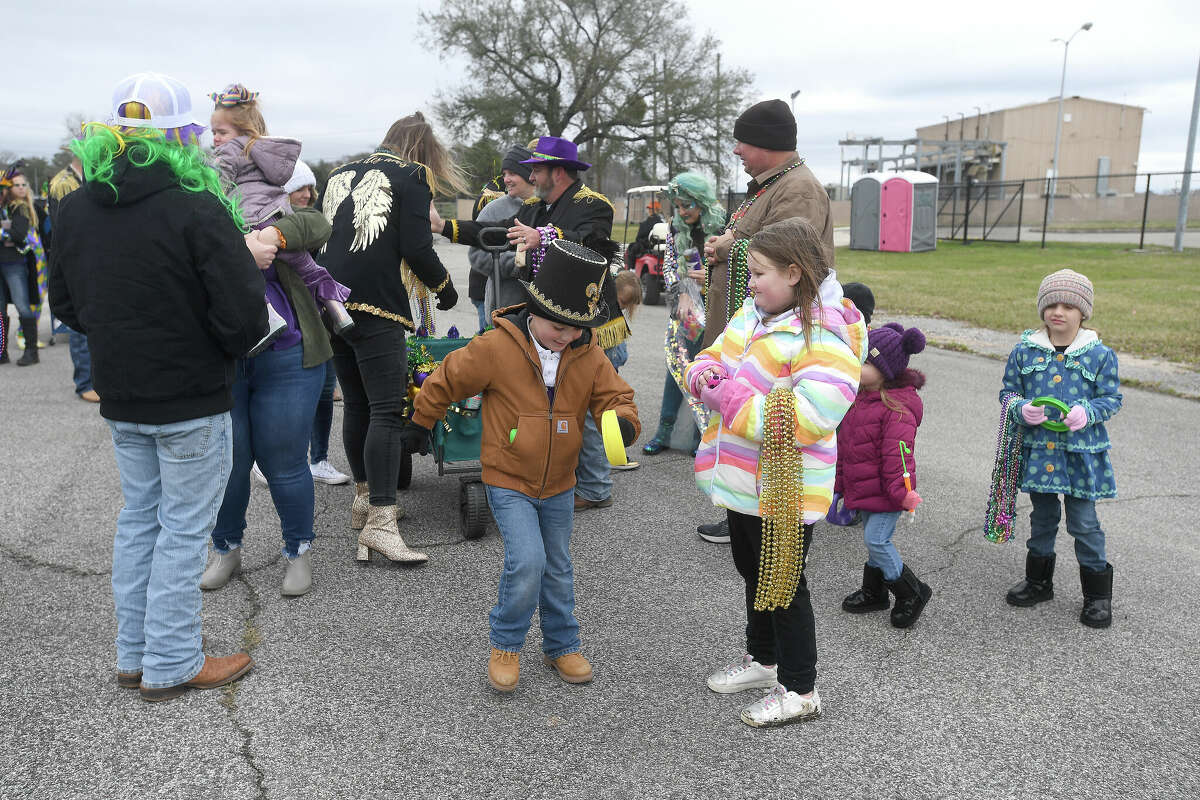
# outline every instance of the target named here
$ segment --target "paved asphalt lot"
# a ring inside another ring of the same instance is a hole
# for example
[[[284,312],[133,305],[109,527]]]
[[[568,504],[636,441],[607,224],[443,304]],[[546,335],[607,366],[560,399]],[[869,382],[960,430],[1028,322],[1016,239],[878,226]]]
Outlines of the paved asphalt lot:
[[[503,697],[486,686],[487,622],[503,551],[496,533],[468,542],[457,534],[456,478],[438,478],[431,459],[419,459],[401,530],[432,561],[419,568],[354,563],[354,537],[346,525],[351,488],[317,486],[315,590],[300,599],[281,598],[280,528],[265,489],[253,491],[244,575],[204,601],[210,653],[250,646],[258,667],[232,691],[196,692],[153,706],[113,684],[115,630],[108,573],[120,489],[106,427],[93,407],[73,397],[67,346],[59,344],[34,368],[0,367],[3,469],[0,480],[0,798],[410,798],[525,797],[1132,798],[1193,797],[1200,788],[1196,694],[1200,555],[1195,535],[1200,404],[1131,388],[1111,427],[1121,498],[1099,506],[1116,572],[1114,626],[1098,632],[1079,625],[1080,594],[1069,536],[1060,534],[1056,598],[1034,609],[1011,609],[1002,596],[1023,571],[1023,541],[998,546],[982,539],[981,528],[994,444],[1001,362],[959,352],[931,350],[913,359],[928,375],[925,421],[917,444],[923,507],[896,535],[901,553],[936,592],[921,622],[906,633],[889,628],[885,615],[847,616],[838,605],[861,577],[861,530],[818,526],[808,572],[817,617],[823,720],[765,732],[742,725],[737,711],[753,697],[713,695],[702,683],[707,672],[742,650],[742,591],[726,547],[699,541],[694,526],[718,516],[692,484],[689,458],[677,452],[642,459],[642,469],[617,474],[614,507],[578,514],[573,545],[585,653],[595,663],[595,683],[570,687],[540,665],[536,627],[526,646],[520,689]],[[663,375],[661,305],[640,311],[625,376],[636,389],[647,439],[654,430]],[[465,299],[466,249],[440,245],[465,298],[446,318],[469,330],[472,309]],[[334,461],[345,468],[335,424]]]

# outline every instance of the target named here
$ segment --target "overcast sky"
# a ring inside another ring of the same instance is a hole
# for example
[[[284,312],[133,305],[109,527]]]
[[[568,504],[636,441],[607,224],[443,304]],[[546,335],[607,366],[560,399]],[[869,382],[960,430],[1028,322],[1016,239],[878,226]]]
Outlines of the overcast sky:
[[[1139,170],[1181,170],[1200,51],[1200,11],[1196,0],[1100,1],[1048,0],[982,4],[961,2],[833,2],[690,0],[686,4],[695,28],[714,31],[723,42],[723,62],[751,70],[759,98],[787,97],[798,88],[799,149],[822,180],[834,183],[839,175],[839,139],[848,134],[909,138],[917,126],[976,113],[1056,97],[1064,50],[1050,39],[1069,36],[1085,21],[1095,25],[1071,42],[1065,93],[1146,107]],[[202,120],[210,107],[204,95],[236,79],[260,92],[271,133],[303,139],[305,158],[331,158],[373,147],[394,118],[428,106],[438,89],[450,89],[460,81],[460,65],[428,50],[416,36],[418,10],[437,8],[436,0],[382,2],[293,0],[285,5],[212,2],[178,5],[129,0],[117,3],[19,0],[4,11],[9,56],[0,88],[0,152],[50,155],[65,132],[64,117],[72,111],[103,119],[114,83],[126,74],[146,70],[166,72],[189,84]]]

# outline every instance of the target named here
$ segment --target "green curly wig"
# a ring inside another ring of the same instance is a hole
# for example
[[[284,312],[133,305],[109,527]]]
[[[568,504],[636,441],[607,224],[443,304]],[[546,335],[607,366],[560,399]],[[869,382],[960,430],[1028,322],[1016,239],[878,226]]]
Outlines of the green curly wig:
[[[243,220],[236,198],[227,197],[222,188],[219,173],[207,163],[205,155],[194,142],[186,145],[172,141],[161,131],[149,128],[119,128],[101,123],[88,123],[84,128],[84,136],[71,142],[71,150],[81,161],[86,180],[106,185],[117,196],[117,188],[112,182],[115,160],[123,156],[135,167],[144,168],[161,161],[168,165],[181,188],[193,192],[210,192],[226,208],[234,221],[243,232],[250,230]]]
[[[668,184],[667,193],[671,202],[681,199],[695,203],[701,207],[700,224],[706,235],[718,235],[724,229],[725,209],[717,200],[713,184],[703,175],[693,172],[684,172],[675,176]],[[676,209],[672,223],[674,230],[687,232],[690,228]]]

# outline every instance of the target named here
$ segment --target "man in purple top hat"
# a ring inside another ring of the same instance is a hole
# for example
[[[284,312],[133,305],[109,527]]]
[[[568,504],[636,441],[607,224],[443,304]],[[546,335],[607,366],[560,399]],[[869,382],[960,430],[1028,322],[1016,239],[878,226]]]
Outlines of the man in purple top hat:
[[[431,229],[454,242],[479,246],[478,232],[489,225],[507,227],[510,246],[524,243],[529,280],[536,271],[546,247],[555,239],[565,239],[581,243],[603,253],[610,247],[614,207],[606,197],[584,185],[579,174],[592,166],[579,159],[577,145],[568,139],[545,135],[530,144],[531,157],[520,162],[531,167],[530,181],[535,187],[535,196],[526,201],[514,217],[485,225],[469,220],[443,220],[431,209]],[[612,505],[609,465],[603,451],[602,439],[589,418],[585,428],[584,443],[577,472],[576,510]],[[606,309],[606,321],[592,331],[592,336],[618,369],[628,357],[624,343],[630,332],[619,306],[610,272],[601,289],[602,308]]]

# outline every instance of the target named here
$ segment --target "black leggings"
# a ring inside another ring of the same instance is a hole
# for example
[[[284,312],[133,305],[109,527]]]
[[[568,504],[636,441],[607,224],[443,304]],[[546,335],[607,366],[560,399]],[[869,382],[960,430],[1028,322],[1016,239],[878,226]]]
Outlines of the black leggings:
[[[343,443],[354,480],[369,483],[371,506],[396,505],[396,491],[402,451],[401,432],[405,422],[402,416],[407,385],[407,362],[404,329],[399,324],[385,327],[374,327],[361,335],[353,333],[350,341],[336,335],[331,337],[334,367],[344,396]]]
[[[817,656],[814,617],[805,575],[801,573],[795,595],[789,606],[771,611],[755,611],[754,607],[762,542],[760,517],[727,511],[732,554],[738,572],[745,579],[747,617],[746,636],[748,653],[759,663],[765,665],[778,664],[778,681],[788,690],[803,694],[813,691],[815,685]],[[806,557],[811,543],[813,525],[804,525],[804,551]]]

